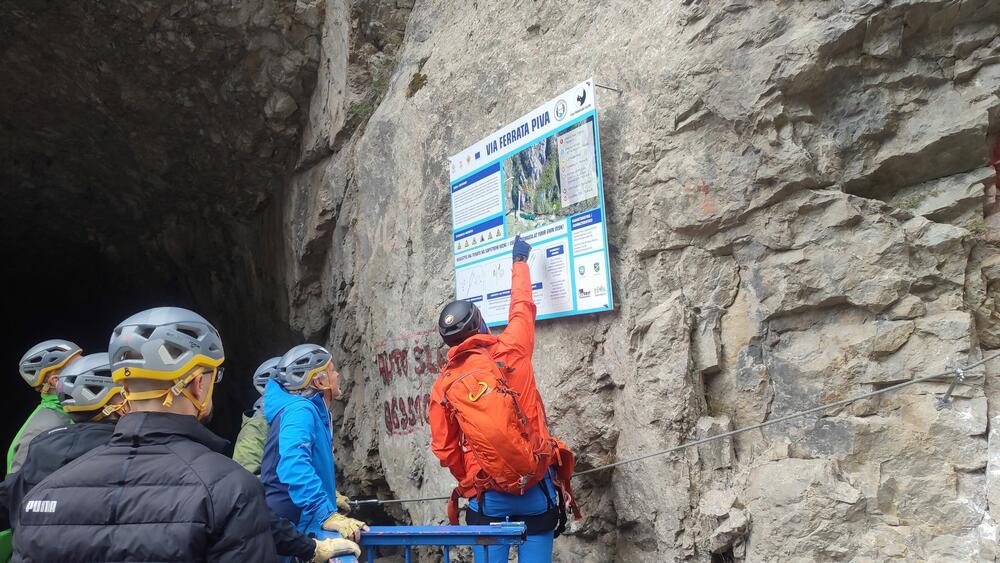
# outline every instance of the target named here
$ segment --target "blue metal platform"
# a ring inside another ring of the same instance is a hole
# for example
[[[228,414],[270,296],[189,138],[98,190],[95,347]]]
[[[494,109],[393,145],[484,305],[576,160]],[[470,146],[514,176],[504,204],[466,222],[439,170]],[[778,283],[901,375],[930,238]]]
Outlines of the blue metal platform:
[[[444,563],[449,563],[451,547],[471,546],[485,563],[507,563],[489,561],[487,546],[494,545],[510,545],[519,550],[519,546],[525,542],[525,524],[518,522],[509,523],[505,522],[484,526],[374,526],[367,532],[363,533],[360,543],[367,563],[375,563],[376,548],[380,546],[396,546],[404,548],[405,562],[412,563],[412,547],[417,546],[442,546]],[[352,556],[332,559],[333,563],[358,563],[356,558]]]

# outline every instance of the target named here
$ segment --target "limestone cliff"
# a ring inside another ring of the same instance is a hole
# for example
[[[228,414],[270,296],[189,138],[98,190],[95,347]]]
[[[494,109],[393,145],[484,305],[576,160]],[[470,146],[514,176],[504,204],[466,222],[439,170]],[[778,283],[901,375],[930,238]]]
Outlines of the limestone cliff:
[[[427,449],[428,431],[422,416],[441,350],[432,329],[436,312],[452,295],[447,156],[588,75],[623,92],[598,91],[616,312],[540,323],[535,365],[554,431],[577,451],[583,468],[764,420],[974,360],[1000,345],[994,170],[989,164],[1000,120],[1000,4],[986,0],[957,2],[940,0],[819,2],[415,2],[346,4],[327,3],[320,81],[312,100],[299,170],[284,195],[290,320],[294,329],[332,345],[351,383],[338,430],[337,454],[350,492],[406,497],[448,493],[452,482]],[[1000,364],[975,371],[951,409],[934,409],[945,383],[918,385],[829,414],[582,479],[577,483],[586,518],[556,544],[558,561],[996,561],[1000,502],[1000,391],[993,379]],[[418,524],[444,521],[443,502],[396,508],[395,516]],[[388,62],[393,70],[377,88],[370,75]]]

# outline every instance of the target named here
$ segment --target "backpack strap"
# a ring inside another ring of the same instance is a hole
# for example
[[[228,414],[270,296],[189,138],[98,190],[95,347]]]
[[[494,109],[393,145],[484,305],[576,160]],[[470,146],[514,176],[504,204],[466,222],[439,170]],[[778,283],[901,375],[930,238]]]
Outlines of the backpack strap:
[[[568,521],[568,516],[562,487],[556,486],[556,490],[558,499],[558,510],[559,512],[558,523],[554,532],[554,537],[558,537],[564,533],[566,529]]]
[[[447,511],[450,525],[459,525],[459,510],[458,499],[460,498],[459,489],[456,487],[453,491],[448,502]]]

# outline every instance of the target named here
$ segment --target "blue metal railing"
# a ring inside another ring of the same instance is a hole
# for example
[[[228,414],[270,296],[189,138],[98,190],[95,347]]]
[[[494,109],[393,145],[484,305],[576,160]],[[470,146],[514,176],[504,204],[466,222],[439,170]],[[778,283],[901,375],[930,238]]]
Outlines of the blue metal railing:
[[[406,563],[412,563],[412,547],[417,546],[441,546],[443,551],[443,562],[449,563],[451,548],[462,546],[471,546],[484,563],[489,563],[488,545],[510,545],[519,551],[519,546],[525,542],[525,524],[518,522],[510,523],[505,522],[482,526],[372,526],[369,531],[363,533],[360,544],[365,554],[367,563],[374,563],[377,546],[403,546]],[[330,561],[336,563],[357,563],[357,559],[352,556],[335,558]]]

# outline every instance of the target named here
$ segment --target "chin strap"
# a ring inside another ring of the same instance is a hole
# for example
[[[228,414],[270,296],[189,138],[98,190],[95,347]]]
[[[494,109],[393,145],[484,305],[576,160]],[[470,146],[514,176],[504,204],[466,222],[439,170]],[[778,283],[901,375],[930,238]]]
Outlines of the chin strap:
[[[123,393],[127,401],[147,400],[164,397],[162,406],[171,407],[175,397],[183,395],[194,405],[200,417],[206,410],[213,391],[218,368],[213,368],[211,372],[203,372],[204,376],[211,377],[208,390],[203,401],[198,401],[195,397],[186,387],[200,374],[194,371],[181,378],[174,380],[174,385],[166,389]]]
[[[49,392],[52,388],[52,384],[49,381],[52,372],[60,369],[67,365],[72,360],[77,357],[82,355],[82,350],[77,350],[68,356],[62,361],[57,364],[48,367],[42,370],[42,383],[39,388],[40,394],[49,394]]]
[[[331,391],[331,395],[332,399],[336,400],[340,400],[343,396],[343,392],[342,390],[336,393],[332,393],[332,385],[327,385],[323,386],[313,383],[312,386],[313,389],[320,392],[327,391]]]
[[[126,405],[127,399],[121,402],[112,404],[110,401],[115,396],[109,397],[109,403],[104,406],[90,421],[99,421],[123,409]],[[125,392],[121,390],[115,394],[119,394],[125,399]]]

